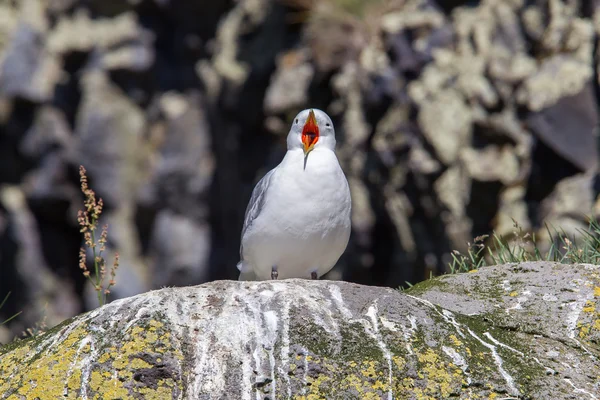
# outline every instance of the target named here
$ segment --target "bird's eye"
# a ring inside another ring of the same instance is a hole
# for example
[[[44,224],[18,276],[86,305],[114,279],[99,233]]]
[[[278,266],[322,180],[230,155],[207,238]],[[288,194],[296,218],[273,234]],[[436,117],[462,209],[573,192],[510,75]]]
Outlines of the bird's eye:
[[[298,124],[298,119],[297,120],[296,118],[295,123]]]
[[[328,123],[325,124],[327,125],[325,126],[330,127],[330,124]]]

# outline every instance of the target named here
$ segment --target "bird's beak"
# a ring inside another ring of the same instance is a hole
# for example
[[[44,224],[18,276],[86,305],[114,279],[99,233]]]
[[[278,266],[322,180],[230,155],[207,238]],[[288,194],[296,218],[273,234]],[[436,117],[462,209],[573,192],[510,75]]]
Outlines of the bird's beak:
[[[302,135],[302,140],[304,153],[306,158],[313,149],[319,138],[319,129],[314,112],[310,109],[309,115],[307,119],[303,128]]]

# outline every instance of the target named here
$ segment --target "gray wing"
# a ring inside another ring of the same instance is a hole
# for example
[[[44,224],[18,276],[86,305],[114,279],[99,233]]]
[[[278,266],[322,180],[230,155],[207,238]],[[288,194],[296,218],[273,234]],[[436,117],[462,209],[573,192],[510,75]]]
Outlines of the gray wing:
[[[257,184],[252,193],[252,195],[246,210],[245,215],[244,223],[241,234],[241,241],[243,244],[243,239],[246,232],[253,222],[259,215],[263,208],[266,197],[266,193],[270,184],[271,179],[273,175],[274,169],[266,174]],[[240,259],[243,260],[243,246],[241,243],[240,248]]]

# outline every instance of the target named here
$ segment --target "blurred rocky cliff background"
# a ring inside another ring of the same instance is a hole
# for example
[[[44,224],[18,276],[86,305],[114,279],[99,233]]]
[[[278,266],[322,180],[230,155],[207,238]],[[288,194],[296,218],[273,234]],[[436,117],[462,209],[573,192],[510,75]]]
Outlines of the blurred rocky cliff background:
[[[122,263],[111,299],[165,286],[197,284],[208,280],[237,278],[239,235],[245,208],[255,182],[282,159],[290,120],[302,108],[317,107],[329,112],[336,126],[339,158],[347,174],[353,197],[353,234],[347,251],[328,278],[395,287],[445,272],[452,249],[462,250],[473,237],[495,230],[500,236],[513,233],[513,219],[544,240],[545,222],[572,232],[586,225],[585,215],[598,215],[598,124],[600,9],[599,0],[372,0],[0,0],[0,301],[9,290],[13,293],[0,312],[0,320],[23,311],[8,327],[15,334],[45,318],[48,326],[94,306],[94,298],[79,269],[77,255],[82,242],[75,216],[83,201],[79,188],[78,165],[86,166],[91,186],[106,204],[102,224],[109,224],[109,256],[119,250]]]

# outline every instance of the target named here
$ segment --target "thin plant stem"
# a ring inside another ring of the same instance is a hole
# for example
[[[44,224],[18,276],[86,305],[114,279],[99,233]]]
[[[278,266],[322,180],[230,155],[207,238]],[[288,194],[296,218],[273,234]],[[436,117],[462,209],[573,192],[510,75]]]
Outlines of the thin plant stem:
[[[92,250],[93,254],[94,266],[96,280],[95,285],[95,289],[97,293],[98,302],[100,306],[104,305],[102,290],[100,290],[100,282],[101,278],[98,263],[98,259],[96,253],[96,249],[95,228],[91,232],[92,244],[93,242]]]

